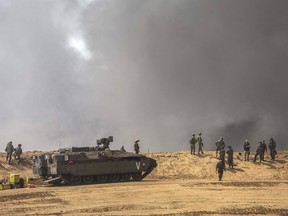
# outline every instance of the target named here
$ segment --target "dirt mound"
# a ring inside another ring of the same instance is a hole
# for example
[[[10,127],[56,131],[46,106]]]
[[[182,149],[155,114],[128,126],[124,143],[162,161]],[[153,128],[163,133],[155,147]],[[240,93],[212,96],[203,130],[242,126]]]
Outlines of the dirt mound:
[[[215,152],[205,152],[205,155],[191,155],[186,151],[180,151],[182,152],[166,153],[154,153],[147,155],[157,160],[158,167],[146,178],[155,179],[209,179],[213,180],[217,179],[216,164],[218,160],[215,156]],[[271,161],[267,153],[264,162],[260,163],[259,162],[245,161],[243,160],[243,156],[236,152],[234,154],[234,169],[227,169],[226,173],[224,173],[224,179],[236,181],[241,180],[284,180],[288,179],[288,151],[279,152],[275,161]],[[22,163],[18,165],[15,159],[10,166],[6,161],[6,153],[0,153],[0,180],[8,177],[10,173],[16,173],[21,175],[22,177],[33,176],[32,171],[32,164],[31,159],[32,155],[43,153],[38,151],[33,151],[29,152],[25,152],[22,157]],[[251,154],[251,158],[255,157]]]
[[[0,153],[0,180],[5,179],[7,179],[10,174],[12,173],[16,174],[20,174],[21,178],[22,177],[34,176],[32,174],[32,163],[31,159],[32,155],[38,154],[42,152],[39,151],[31,151],[27,152],[24,152],[21,156],[21,162],[19,165],[17,162],[13,157],[12,160],[11,165],[6,162],[6,153]]]
[[[1,191],[0,201],[3,207],[0,211],[0,215],[65,215],[69,216],[88,215],[158,215],[165,215],[170,216],[185,215],[248,215],[252,216],[259,215],[288,215],[287,203],[288,183],[287,179],[288,175],[288,152],[279,153],[275,162],[268,160],[262,163],[244,162],[241,155],[235,154],[235,169],[226,171],[222,182],[217,180],[215,167],[218,160],[215,157],[215,152],[205,152],[206,156],[192,156],[187,152],[177,152],[173,153],[155,153],[148,156],[157,159],[158,166],[143,182],[122,182],[110,184],[98,184],[56,187],[34,187],[21,189]],[[34,153],[25,153],[23,165],[14,164],[9,166],[5,160],[5,154],[0,154],[0,165],[6,169],[0,168],[1,175],[17,172],[23,175],[31,175],[31,167],[30,158]]]
[[[158,179],[217,179],[216,166],[218,160],[215,156],[215,152],[205,152],[205,155],[190,155],[190,153],[186,151],[170,153],[160,153],[150,154],[149,156],[157,160],[158,167],[149,175],[149,178]],[[234,169],[227,168],[227,170],[224,174],[226,180],[286,180],[288,177],[288,152],[279,152],[275,161],[271,161],[267,153],[264,162],[244,161],[242,155],[236,152],[234,154]],[[255,157],[252,153],[251,158]]]

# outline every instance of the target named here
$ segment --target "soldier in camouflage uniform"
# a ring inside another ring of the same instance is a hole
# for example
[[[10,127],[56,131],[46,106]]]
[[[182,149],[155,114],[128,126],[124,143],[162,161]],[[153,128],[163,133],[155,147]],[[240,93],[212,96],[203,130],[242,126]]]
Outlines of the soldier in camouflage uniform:
[[[226,147],[225,146],[225,145],[223,137],[221,137],[216,143],[216,158],[218,156],[218,152],[219,152]]]
[[[195,145],[197,142],[197,138],[196,140],[195,134],[192,134],[192,138],[190,140],[190,150],[191,156],[192,154],[195,155]]]
[[[260,141],[258,146],[256,150],[256,155],[255,153],[254,160],[252,161],[256,162],[257,158],[260,154],[262,150],[262,145],[263,147],[262,141]],[[261,155],[260,157],[260,163],[261,161]]]
[[[221,181],[222,181],[223,171],[225,171],[226,173],[225,163],[223,163],[222,159],[219,159],[219,161],[216,166],[216,170],[218,173],[218,180]]]
[[[15,148],[14,152],[15,150],[15,158],[18,162],[18,164],[20,164],[21,156],[22,152],[23,153],[22,149],[22,145],[20,144],[19,143],[17,148]]]
[[[123,145],[120,149],[121,152],[126,152],[126,151]]]
[[[139,154],[140,146],[139,145],[139,141],[141,140],[137,139],[136,139],[134,143],[134,150],[136,154]]]
[[[249,142],[246,138],[244,145],[243,144],[244,154],[245,161],[249,161],[250,149],[251,147]]]
[[[12,143],[12,141],[8,142],[8,143],[5,149],[6,153],[6,160],[10,165],[11,163],[12,154],[14,151],[14,147]]]
[[[264,161],[265,156],[265,152],[267,152],[267,146],[265,142],[265,140],[263,140],[262,143],[262,145],[260,149],[260,160],[263,161]]]
[[[233,170],[233,149],[230,147],[232,146],[228,146],[228,150],[226,151],[227,155],[228,162],[229,168],[232,168]]]
[[[225,149],[221,149],[219,153],[219,159],[221,159],[221,160],[225,166]]]
[[[276,147],[276,143],[274,139],[272,137],[269,142],[269,145],[268,146],[270,151],[270,155],[272,160],[275,161],[275,155],[277,154]]]
[[[203,150],[202,149],[204,145],[203,143],[202,136],[201,138],[202,133],[201,132],[199,133],[198,134],[197,140],[198,144],[198,154],[201,154],[199,153],[204,154]]]

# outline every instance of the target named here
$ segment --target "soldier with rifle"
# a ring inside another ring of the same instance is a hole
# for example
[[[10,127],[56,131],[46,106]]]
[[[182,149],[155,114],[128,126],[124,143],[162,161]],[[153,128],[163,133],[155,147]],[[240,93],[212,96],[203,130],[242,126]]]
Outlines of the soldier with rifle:
[[[273,161],[275,161],[275,155],[277,154],[276,147],[276,143],[274,139],[272,138],[271,138],[268,145],[270,152],[270,156]]]
[[[12,141],[8,142],[8,143],[5,149],[6,153],[6,160],[10,165],[11,163],[12,154],[14,151],[14,147],[12,143]]]
[[[200,132],[199,131],[197,139],[198,145],[198,154],[201,154],[199,153],[204,154],[203,150],[202,149],[204,145],[203,143],[202,136],[201,138],[202,133]]]
[[[15,158],[18,162],[18,164],[20,164],[21,156],[22,152],[23,154],[22,148],[22,144],[18,144],[18,146],[19,147],[15,148],[14,152],[15,150]]]
[[[251,147],[249,142],[246,138],[244,145],[243,144],[244,154],[244,159],[245,161],[249,161],[250,149]]]
[[[196,140],[195,134],[192,134],[192,138],[190,140],[190,150],[191,156],[192,154],[195,155],[195,145],[197,142],[197,138]]]
[[[134,143],[134,150],[136,154],[139,154],[140,149],[139,142],[141,140],[137,139],[136,139]]]
[[[216,166],[216,170],[218,173],[218,180],[221,181],[222,181],[223,171],[225,171],[226,173],[225,163],[223,163],[222,159],[219,159],[219,161]]]
[[[230,168],[234,169],[233,168],[233,150],[231,146],[226,147],[229,149],[226,151],[227,155],[229,169]]]
[[[225,145],[223,137],[221,137],[216,143],[216,158],[218,156],[218,152],[219,152],[226,147],[225,146]]]

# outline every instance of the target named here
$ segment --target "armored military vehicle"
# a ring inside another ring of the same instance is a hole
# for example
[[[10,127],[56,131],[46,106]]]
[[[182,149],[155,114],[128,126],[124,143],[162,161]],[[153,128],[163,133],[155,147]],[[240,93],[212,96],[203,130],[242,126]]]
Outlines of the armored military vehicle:
[[[97,147],[74,147],[65,149],[61,149],[57,152],[33,156],[33,174],[37,174],[47,181],[48,183],[57,184],[64,182],[73,185],[81,184],[102,183],[111,182],[128,181],[132,180],[136,181],[140,181],[148,175],[157,165],[156,160],[153,159],[140,154],[137,154],[120,150],[110,150],[109,145],[113,140],[112,136],[98,140],[97,141]]]

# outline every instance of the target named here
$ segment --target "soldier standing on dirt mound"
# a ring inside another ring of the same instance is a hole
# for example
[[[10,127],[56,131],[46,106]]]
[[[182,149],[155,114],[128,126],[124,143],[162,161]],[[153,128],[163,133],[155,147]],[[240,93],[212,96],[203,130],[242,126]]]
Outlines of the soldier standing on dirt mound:
[[[11,160],[13,151],[14,151],[14,147],[12,143],[12,141],[8,142],[8,143],[5,149],[6,153],[6,161],[10,164],[11,164]]]
[[[195,155],[195,145],[197,142],[197,138],[196,140],[195,134],[192,134],[192,138],[190,140],[190,150],[191,156],[192,154]]]
[[[260,155],[260,162],[261,162],[261,155],[259,154],[261,154],[263,143],[262,145],[262,141],[260,141],[258,146],[256,150],[256,155],[255,153],[254,160],[252,161],[256,162],[258,156]]]
[[[270,151],[270,155],[272,160],[275,161],[275,155],[277,154],[276,147],[276,143],[274,139],[272,138],[271,138],[268,145]]]
[[[233,170],[233,150],[231,146],[226,147],[229,149],[226,151],[228,158],[228,162],[229,168],[232,168]]]
[[[263,140],[262,143],[262,145],[260,153],[260,157],[261,161],[264,161],[265,156],[265,152],[267,152],[267,146],[265,142],[265,140]]]
[[[225,149],[221,149],[219,155],[219,159],[221,159],[222,163],[225,164]]]
[[[134,143],[134,150],[136,154],[139,154],[140,146],[139,145],[139,141],[141,140],[137,139],[136,139]]]
[[[216,143],[216,158],[218,156],[218,152],[219,152],[226,147],[225,146],[225,145],[223,137],[221,137]]]
[[[245,161],[249,161],[250,149],[251,147],[249,142],[246,138],[244,145],[243,144],[244,154],[244,159]]]
[[[19,143],[17,148],[15,148],[14,152],[15,150],[15,158],[18,162],[18,164],[20,164],[21,156],[21,155],[23,152],[21,146],[23,145],[20,144]]]
[[[201,138],[202,133],[200,132],[199,131],[197,139],[198,145],[198,154],[201,154],[199,153],[204,154],[203,150],[202,149],[204,144],[203,143],[202,136]]]
[[[218,173],[218,180],[221,181],[222,181],[223,171],[225,171],[226,173],[225,163],[223,163],[222,159],[219,159],[219,161],[216,166],[216,170]]]

